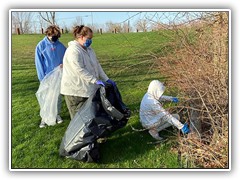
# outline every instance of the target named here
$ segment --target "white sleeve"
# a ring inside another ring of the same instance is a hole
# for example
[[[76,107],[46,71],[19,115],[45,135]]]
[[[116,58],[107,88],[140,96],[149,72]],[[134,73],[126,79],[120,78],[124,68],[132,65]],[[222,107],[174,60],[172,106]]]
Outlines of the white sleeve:
[[[91,52],[93,56],[96,61],[96,65],[99,73],[100,78],[105,81],[107,81],[109,79],[107,75],[106,75],[99,62],[93,49],[91,47]]]
[[[172,101],[173,96],[172,98],[172,96],[168,96],[162,95],[159,100],[160,101]]]
[[[155,113],[155,117],[160,118],[161,120],[161,122],[167,122],[173,125],[179,129],[181,129],[183,126],[183,124],[177,119],[171,115],[168,111],[163,108],[160,102],[156,101],[155,100],[153,105],[152,103],[152,109]],[[169,98],[171,96],[164,96]]]
[[[164,112],[164,117],[163,115],[162,119],[165,123],[166,121],[171,124],[178,128],[178,129],[182,129],[183,125],[180,121],[171,115],[168,111],[164,111],[163,114]]]

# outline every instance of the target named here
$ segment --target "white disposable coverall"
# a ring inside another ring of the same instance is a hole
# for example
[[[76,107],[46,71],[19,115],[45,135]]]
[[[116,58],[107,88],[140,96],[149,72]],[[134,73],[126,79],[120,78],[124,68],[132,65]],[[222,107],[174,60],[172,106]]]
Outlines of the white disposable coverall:
[[[155,138],[158,139],[158,132],[172,125],[173,125],[179,129],[182,129],[183,125],[179,120],[178,121],[179,117],[178,115],[172,115],[167,111],[165,110],[160,102],[161,101],[171,101],[173,97],[169,96],[164,96],[163,94],[165,90],[165,86],[159,81],[157,80],[153,80],[149,85],[147,93],[144,96],[141,102],[140,109],[140,121],[143,127],[147,129],[149,129],[149,133]]]

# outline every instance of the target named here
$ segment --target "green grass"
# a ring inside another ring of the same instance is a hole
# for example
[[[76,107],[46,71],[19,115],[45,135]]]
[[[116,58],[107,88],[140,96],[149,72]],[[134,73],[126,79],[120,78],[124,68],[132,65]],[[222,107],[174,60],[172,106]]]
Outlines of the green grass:
[[[171,148],[176,146],[176,135],[165,131],[159,134],[170,139],[163,144],[150,144],[148,143],[154,141],[146,131],[140,132],[132,130],[131,126],[138,128],[142,128],[139,122],[139,118],[138,111],[141,100],[146,91],[151,80],[156,79],[164,80],[164,77],[161,75],[156,67],[156,60],[151,55],[163,56],[171,52],[171,48],[163,45],[169,40],[157,32],[150,32],[146,33],[112,34],[95,35],[93,41],[93,47],[104,70],[109,77],[117,82],[118,86],[123,98],[124,103],[131,109],[132,115],[127,126],[115,132],[111,135],[106,143],[100,145],[101,156],[100,163],[85,163],[70,159],[60,157],[58,152],[60,144],[70,120],[69,114],[64,99],[61,115],[65,121],[61,124],[41,129],[38,126],[40,122],[39,107],[35,94],[38,90],[39,82],[37,78],[34,60],[34,53],[36,45],[44,36],[42,35],[12,35],[12,109],[11,132],[11,165],[12,169],[23,168],[69,168],[73,169],[90,168],[179,168],[176,151],[171,151]],[[66,45],[72,38],[72,34],[63,34],[60,40]]]

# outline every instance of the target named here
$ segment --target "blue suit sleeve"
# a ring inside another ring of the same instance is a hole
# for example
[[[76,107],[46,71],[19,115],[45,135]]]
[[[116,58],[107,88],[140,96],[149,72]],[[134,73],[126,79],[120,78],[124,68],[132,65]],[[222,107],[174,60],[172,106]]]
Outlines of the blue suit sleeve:
[[[38,78],[41,82],[42,80],[43,79],[45,75],[43,67],[43,58],[42,58],[40,50],[38,46],[37,45],[35,52],[35,62]]]

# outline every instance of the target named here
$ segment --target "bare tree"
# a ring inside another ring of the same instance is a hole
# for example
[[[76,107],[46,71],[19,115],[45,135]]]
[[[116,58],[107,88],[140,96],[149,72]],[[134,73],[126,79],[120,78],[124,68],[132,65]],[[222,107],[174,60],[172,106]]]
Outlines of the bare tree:
[[[136,28],[141,31],[146,32],[148,28],[148,23],[146,19],[139,19],[136,23]]]
[[[31,25],[30,27],[31,20],[33,16],[33,12],[12,12],[12,28],[14,28],[16,30],[18,27],[20,30],[20,32],[24,34],[32,32],[31,31]]]
[[[32,22],[33,32],[33,33],[37,33],[38,24],[34,21]]]
[[[129,22],[127,23],[126,21],[125,24],[124,22],[122,26],[123,32],[127,32],[132,30],[131,29]]]
[[[12,15],[12,33],[16,33],[16,31],[19,26],[18,21],[17,23],[17,18],[16,17]]]
[[[113,27],[113,23],[110,21],[105,23],[106,28],[106,32],[112,32],[114,28]]]
[[[39,14],[42,19],[50,24],[51,24],[55,25],[56,23],[56,19],[55,12],[44,12],[46,13],[42,12],[39,12]]]
[[[81,16],[77,16],[74,22],[73,23],[73,27],[77,26],[82,25],[84,24],[83,20]]]
[[[120,23],[114,23],[110,21],[108,22],[106,22],[106,26],[107,32],[111,32],[116,30],[116,32],[122,32],[122,27]]]

